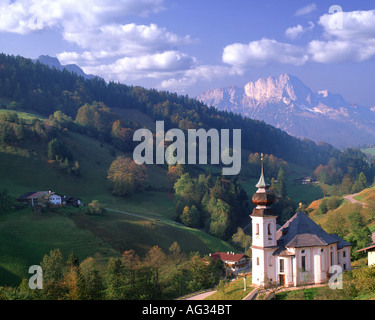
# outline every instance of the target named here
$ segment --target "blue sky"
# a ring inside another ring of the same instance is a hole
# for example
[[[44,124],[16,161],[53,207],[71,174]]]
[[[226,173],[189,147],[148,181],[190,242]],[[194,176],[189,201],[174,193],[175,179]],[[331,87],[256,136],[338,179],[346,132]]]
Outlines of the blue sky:
[[[0,47],[2,52],[32,58],[45,54],[57,57],[63,64],[76,63],[87,73],[99,75],[106,80],[187,94],[193,97],[209,89],[234,85],[241,86],[258,78],[287,73],[298,76],[303,82],[314,90],[328,90],[343,95],[349,102],[367,106],[375,106],[375,5],[367,0],[353,1],[339,0],[343,13],[328,10],[337,3],[324,0],[307,1],[301,0],[267,0],[263,1],[243,0],[224,1],[220,0],[64,0],[0,0]]]

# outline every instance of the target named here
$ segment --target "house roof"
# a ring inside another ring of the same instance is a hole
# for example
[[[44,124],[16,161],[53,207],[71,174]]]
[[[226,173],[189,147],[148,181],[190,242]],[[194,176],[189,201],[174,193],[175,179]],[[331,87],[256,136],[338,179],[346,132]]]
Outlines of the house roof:
[[[26,198],[28,199],[32,199],[44,197],[48,192],[46,191],[38,191],[36,192],[35,192],[31,194]]]
[[[279,248],[274,254],[277,254],[284,251],[288,247],[296,248],[300,247],[323,246],[338,242],[338,249],[351,244],[342,239],[338,236],[329,234],[326,232],[304,213],[299,210],[295,215],[288,220],[276,233],[277,244]]]
[[[26,199],[30,197],[32,195],[38,191],[30,191],[32,192],[28,192],[18,197],[17,199]]]
[[[370,244],[368,247],[363,248],[359,250],[356,251],[359,252],[365,251],[365,252],[369,250],[370,251],[375,250],[375,243]]]
[[[214,261],[215,260],[219,259],[223,261],[236,262],[237,262],[244,257],[247,257],[247,255],[243,254],[239,254],[220,252],[216,252],[211,255],[211,257]]]

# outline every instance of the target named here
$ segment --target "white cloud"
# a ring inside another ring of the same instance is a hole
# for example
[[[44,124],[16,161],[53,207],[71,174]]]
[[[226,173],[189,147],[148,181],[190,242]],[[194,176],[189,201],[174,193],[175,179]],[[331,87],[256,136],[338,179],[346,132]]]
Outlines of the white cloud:
[[[375,10],[371,10],[367,11],[338,12],[334,14],[326,14],[320,17],[319,23],[324,29],[326,36],[331,37],[335,37],[341,40],[349,40],[354,41],[371,39],[375,38]]]
[[[323,27],[324,33],[321,39],[311,41],[305,46],[299,46],[268,39],[264,38],[258,41],[253,41],[248,44],[235,43],[224,47],[222,58],[223,62],[230,64],[239,72],[244,72],[251,66],[264,66],[272,63],[276,63],[297,65],[303,65],[308,62],[327,63],[363,62],[375,57],[375,10],[368,11],[357,11],[340,13],[330,14],[326,14],[320,17],[319,24]],[[314,28],[314,23],[309,21],[309,26],[304,27],[300,25],[286,29],[285,35],[291,39],[295,39]],[[339,18],[343,20],[337,23]]]
[[[308,46],[308,52],[310,55],[312,61],[322,63],[333,63],[356,62],[362,62],[370,59],[375,56],[375,39],[372,40],[365,43],[358,42],[344,41],[339,40],[331,41],[311,41]]]
[[[121,17],[132,15],[139,15],[143,16],[163,9],[164,0],[81,0],[77,1],[73,0],[56,0],[52,1],[48,0],[2,0],[0,3],[0,31],[24,34],[39,30],[56,27],[60,27],[64,29],[69,27],[77,29],[87,26],[99,25],[105,23],[109,23]]]
[[[104,25],[97,28],[84,28],[77,30],[64,32],[64,38],[68,41],[76,44],[83,49],[90,52],[92,57],[87,60],[88,63],[93,62],[93,58],[99,59],[123,56],[128,56],[141,55],[170,50],[181,44],[193,43],[189,36],[181,37],[173,33],[169,32],[164,28],[160,28],[156,24],[144,25],[137,25],[132,23],[124,25],[116,24]],[[72,58],[77,59],[84,63],[86,52],[80,55],[73,52],[63,52],[57,57],[64,62]]]
[[[311,21],[309,21],[309,25],[308,27],[304,27],[301,25],[300,24],[294,27],[292,27],[288,28],[285,32],[285,36],[289,38],[290,39],[294,40],[298,38],[303,34],[307,32],[312,30],[315,26],[313,22]]]
[[[183,71],[164,81],[160,84],[160,88],[164,90],[172,90],[176,91],[180,93],[185,93],[188,88],[198,83],[212,81],[210,80],[217,79],[232,76],[237,74],[236,70],[230,67],[225,66],[213,65],[200,65],[190,69]]]
[[[357,62],[367,61],[375,56],[375,10],[364,11],[340,12],[333,14],[326,14],[319,18],[319,23],[324,29],[324,36],[329,39],[325,41],[320,41],[316,40],[311,42],[308,47],[308,51],[313,61],[323,63],[338,63],[350,61]]]
[[[223,62],[231,65],[239,72],[243,72],[250,66],[264,66],[274,62],[279,63],[297,65],[302,65],[306,63],[309,58],[305,52],[304,48],[287,43],[283,43],[270,39],[264,38],[258,41],[253,41],[248,44],[235,43],[227,46],[224,48],[222,58]]]
[[[101,75],[105,80],[124,81],[134,80],[144,78],[154,78],[159,79],[170,76],[175,73],[187,70],[194,66],[196,59],[178,51],[166,51],[166,52],[148,55],[133,57],[126,57],[119,59],[112,63],[95,66],[87,66],[82,69],[87,73]]]
[[[316,9],[317,11],[317,7],[315,3],[310,3],[312,4],[306,5],[306,6],[299,9],[295,12],[295,16],[299,16],[306,15],[315,11]]]

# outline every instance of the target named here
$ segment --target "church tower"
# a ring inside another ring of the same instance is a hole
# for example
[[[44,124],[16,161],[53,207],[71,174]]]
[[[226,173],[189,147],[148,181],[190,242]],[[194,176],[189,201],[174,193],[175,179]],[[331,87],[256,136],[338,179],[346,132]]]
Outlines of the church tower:
[[[273,253],[277,247],[276,236],[276,218],[271,207],[275,199],[274,194],[269,189],[270,185],[266,181],[264,176],[263,161],[263,154],[261,154],[261,176],[256,186],[258,189],[251,199],[256,206],[250,216],[252,220],[252,283],[258,285],[264,285],[265,280],[276,281],[275,266],[276,260]]]

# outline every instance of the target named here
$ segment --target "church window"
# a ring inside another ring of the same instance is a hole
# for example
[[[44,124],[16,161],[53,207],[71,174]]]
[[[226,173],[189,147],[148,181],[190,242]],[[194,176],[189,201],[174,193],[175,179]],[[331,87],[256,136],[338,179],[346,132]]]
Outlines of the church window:
[[[284,266],[284,259],[280,259],[279,261],[280,265],[280,271],[278,272],[282,273],[285,272],[284,269],[285,271]]]
[[[259,225],[257,222],[256,227],[256,235],[259,235]]]
[[[259,257],[257,257],[256,259],[256,263],[259,267]]]
[[[343,257],[346,257],[346,251],[343,251]]]
[[[330,255],[330,265],[333,266],[333,252],[331,252]]]
[[[272,266],[272,257],[269,257],[269,266]]]
[[[302,272],[305,272],[306,270],[306,256],[302,256],[301,259],[301,266]]]
[[[268,232],[268,240],[271,240],[272,242],[272,235],[271,228],[271,224],[270,222],[267,226]]]

